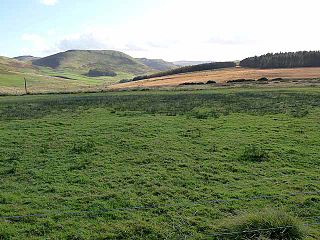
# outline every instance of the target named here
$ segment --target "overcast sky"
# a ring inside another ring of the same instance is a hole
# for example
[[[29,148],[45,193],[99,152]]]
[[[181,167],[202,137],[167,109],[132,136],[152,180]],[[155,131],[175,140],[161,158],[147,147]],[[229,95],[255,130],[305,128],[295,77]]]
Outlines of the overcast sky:
[[[211,60],[215,61],[230,60],[239,60],[249,56],[258,55],[270,52],[308,50],[320,50],[319,12],[320,6],[319,0],[202,0],[53,0],[0,0],[0,28],[2,37],[0,43],[0,55],[9,56],[25,55],[44,56],[71,49],[110,49],[122,51],[134,57],[161,58],[169,61],[182,60]]]

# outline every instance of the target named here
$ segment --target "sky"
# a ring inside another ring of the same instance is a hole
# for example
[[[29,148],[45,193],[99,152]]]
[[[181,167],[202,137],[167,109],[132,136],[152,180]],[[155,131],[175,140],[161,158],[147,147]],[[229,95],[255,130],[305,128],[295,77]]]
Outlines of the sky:
[[[2,37],[0,43],[0,55],[11,57],[23,55],[31,55],[41,57],[68,50],[75,49],[118,50],[126,53],[134,57],[143,57],[161,59],[169,61],[187,60],[202,61],[216,61],[239,60],[251,56],[264,54],[270,52],[278,52],[308,50],[320,50],[319,12],[320,6],[320,0],[191,0],[42,0],[0,0],[0,31]]]

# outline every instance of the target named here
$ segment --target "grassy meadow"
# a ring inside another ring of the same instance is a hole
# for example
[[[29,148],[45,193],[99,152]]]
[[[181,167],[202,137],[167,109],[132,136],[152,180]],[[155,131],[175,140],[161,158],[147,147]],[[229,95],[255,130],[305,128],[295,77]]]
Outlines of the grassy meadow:
[[[12,239],[320,239],[320,166],[320,88],[246,89],[237,88],[196,91],[137,91],[84,94],[5,96],[0,98],[0,240]]]
[[[108,86],[118,82],[122,79],[131,78],[132,76],[131,74],[119,72],[116,77],[96,77],[94,78],[83,75],[83,73],[72,70],[65,69],[61,70],[53,70],[49,68],[40,67],[37,71],[33,72],[23,71],[14,71],[0,70],[0,94],[15,94],[17,95],[25,93],[24,86],[24,78],[28,79],[27,80],[28,89],[29,93],[41,93],[64,92],[69,92],[88,91],[89,89],[93,89],[97,91],[97,89],[104,88]]]

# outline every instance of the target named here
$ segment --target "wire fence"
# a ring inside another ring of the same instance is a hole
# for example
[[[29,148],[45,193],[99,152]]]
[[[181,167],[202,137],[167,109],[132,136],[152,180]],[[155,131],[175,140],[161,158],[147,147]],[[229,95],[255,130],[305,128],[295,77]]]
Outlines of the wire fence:
[[[305,195],[319,195],[320,192],[317,191],[313,192],[302,192],[290,193],[287,195],[280,194],[278,195],[261,195],[244,198],[217,199],[212,199],[199,201],[183,202],[179,202],[164,204],[151,204],[136,206],[129,206],[117,208],[107,208],[96,210],[86,210],[64,211],[47,210],[40,213],[20,215],[0,216],[0,220],[20,219],[27,218],[31,217],[42,218],[53,216],[72,216],[88,214],[100,214],[115,211],[127,211],[142,210],[159,208],[170,207],[181,207],[190,205],[190,206],[194,205],[215,204],[228,203],[238,201],[245,201],[264,200],[271,199],[273,200],[280,197],[290,196]],[[308,216],[311,218],[313,216]]]
[[[215,233],[207,234],[207,237],[218,237],[234,235],[241,235],[249,233],[254,233],[269,232],[275,230],[284,230],[284,231],[291,228],[296,228],[296,226],[292,225],[287,225],[289,226],[278,227],[268,228],[264,228],[249,230],[239,231],[233,232]],[[303,226],[307,227],[310,226],[320,225],[320,222],[314,222],[316,223],[303,224]]]

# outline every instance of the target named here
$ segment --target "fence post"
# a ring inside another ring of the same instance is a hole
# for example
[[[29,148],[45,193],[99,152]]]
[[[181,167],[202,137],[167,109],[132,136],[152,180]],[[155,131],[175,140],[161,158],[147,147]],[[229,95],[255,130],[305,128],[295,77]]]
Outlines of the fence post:
[[[24,76],[24,82],[25,94],[27,95],[28,94],[27,85],[27,80]]]

